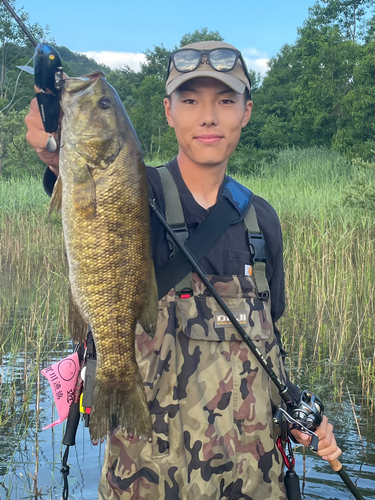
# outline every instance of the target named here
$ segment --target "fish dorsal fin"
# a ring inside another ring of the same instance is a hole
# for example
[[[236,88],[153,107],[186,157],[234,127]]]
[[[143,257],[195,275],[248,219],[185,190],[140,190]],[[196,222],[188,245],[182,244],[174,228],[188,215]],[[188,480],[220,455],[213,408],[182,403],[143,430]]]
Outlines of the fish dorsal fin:
[[[94,79],[92,78],[105,77],[105,73],[100,69],[96,69],[88,74],[84,75],[84,77]]]
[[[146,301],[139,319],[139,321],[144,330],[152,337],[155,335],[156,329],[157,320],[158,312],[158,291],[157,284],[155,276],[154,265],[151,256],[149,260],[150,261],[148,274],[147,288],[146,286],[147,294],[147,301]]]
[[[51,215],[55,210],[57,214],[61,210],[62,200],[62,183],[61,176],[59,175],[56,182],[55,183],[49,206],[49,215]]]

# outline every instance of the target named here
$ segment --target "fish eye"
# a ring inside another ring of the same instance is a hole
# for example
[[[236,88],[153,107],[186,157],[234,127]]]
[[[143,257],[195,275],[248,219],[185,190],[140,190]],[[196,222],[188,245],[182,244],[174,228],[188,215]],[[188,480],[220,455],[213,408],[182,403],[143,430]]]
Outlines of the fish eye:
[[[102,96],[98,102],[99,107],[102,109],[108,109],[111,105],[111,100],[107,97],[103,96],[103,98]]]

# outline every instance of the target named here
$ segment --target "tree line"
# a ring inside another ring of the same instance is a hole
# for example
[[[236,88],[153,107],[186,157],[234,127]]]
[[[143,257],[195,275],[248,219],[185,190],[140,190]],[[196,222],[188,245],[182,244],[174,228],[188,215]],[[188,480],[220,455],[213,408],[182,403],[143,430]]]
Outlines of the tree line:
[[[282,149],[293,147],[304,148],[314,146],[323,146],[335,149],[350,157],[373,162],[375,146],[375,0],[318,0],[309,11],[307,19],[298,31],[295,43],[284,45],[276,55],[270,59],[268,71],[264,77],[251,70],[254,106],[251,121],[243,132],[239,147],[231,160],[231,171],[253,172],[260,161],[272,157]],[[164,117],[163,100],[165,96],[165,74],[170,51],[189,43],[205,40],[224,40],[219,32],[204,28],[185,35],[175,47],[155,46],[145,52],[146,59],[138,72],[127,67],[112,71],[81,54],[72,53],[67,47],[57,47],[63,60],[64,70],[70,75],[82,75],[100,67],[106,74],[107,79],[116,89],[138,134],[146,160],[168,160],[177,153],[177,145],[173,131],[168,126]],[[24,73],[20,75],[16,66],[25,64],[31,59],[34,50],[4,8],[0,6],[0,115],[0,171],[5,177],[26,172],[39,175],[44,168],[25,140],[24,116],[27,112],[29,102],[34,94],[31,76]],[[45,39],[54,44],[47,28],[35,24],[29,27],[37,39]],[[28,16],[22,9],[19,14],[27,24]]]

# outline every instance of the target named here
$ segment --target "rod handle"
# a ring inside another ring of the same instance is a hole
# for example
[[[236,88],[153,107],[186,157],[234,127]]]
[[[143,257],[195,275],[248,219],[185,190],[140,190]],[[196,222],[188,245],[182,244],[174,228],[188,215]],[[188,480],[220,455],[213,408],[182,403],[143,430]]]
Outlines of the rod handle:
[[[346,472],[344,468],[337,458],[336,460],[330,461],[329,463],[334,471],[338,474],[349,490],[353,495],[356,500],[364,500],[364,499],[361,493],[358,488],[352,481]]]
[[[335,472],[339,472],[342,468],[343,467],[339,460],[337,459],[334,460],[329,462],[330,465]]]

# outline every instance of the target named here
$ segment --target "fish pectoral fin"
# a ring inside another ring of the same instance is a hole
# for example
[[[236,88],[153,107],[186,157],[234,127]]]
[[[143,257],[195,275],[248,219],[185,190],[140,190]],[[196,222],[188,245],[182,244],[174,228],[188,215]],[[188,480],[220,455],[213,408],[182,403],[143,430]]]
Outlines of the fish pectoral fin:
[[[155,275],[154,266],[152,258],[150,258],[149,270],[147,275],[148,279],[146,287],[147,295],[147,299],[143,308],[140,316],[138,319],[141,325],[146,332],[152,337],[154,337],[156,331],[158,312],[158,289]]]
[[[74,174],[73,191],[73,201],[74,205],[77,210],[85,210],[96,211],[96,189],[95,184],[88,165],[86,165],[80,172]]]
[[[55,183],[52,194],[49,207],[49,215],[51,215],[55,210],[57,214],[61,210],[62,200],[62,183],[61,176],[59,175],[56,182]]]
[[[72,339],[74,343],[78,343],[83,344],[86,339],[88,328],[88,324],[83,318],[76,304],[70,287],[69,288],[69,304],[68,321],[69,331]]]

